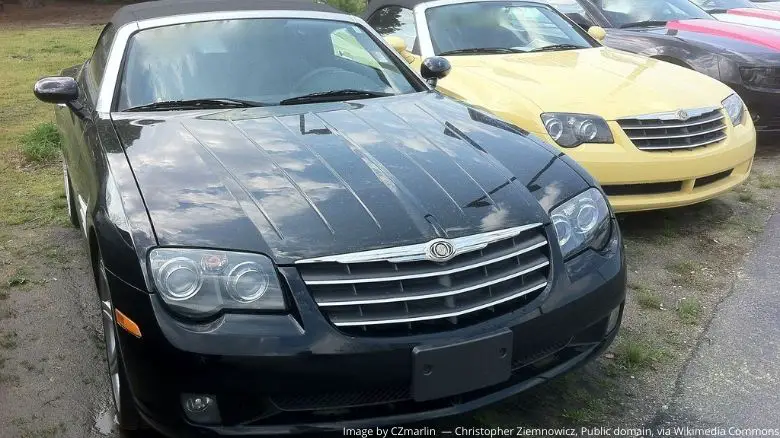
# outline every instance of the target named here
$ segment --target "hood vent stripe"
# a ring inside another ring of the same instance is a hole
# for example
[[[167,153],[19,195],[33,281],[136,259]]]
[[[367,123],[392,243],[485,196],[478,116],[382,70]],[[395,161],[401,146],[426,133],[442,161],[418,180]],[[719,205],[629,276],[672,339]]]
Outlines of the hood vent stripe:
[[[221,180],[232,196],[239,204],[242,210],[258,229],[265,229],[266,227],[256,221],[253,214],[246,208],[249,203],[257,209],[280,240],[285,238],[278,226],[273,222],[268,214],[256,200],[248,189],[235,178],[228,178],[222,177]],[[183,123],[181,123],[182,128],[195,140],[200,147],[199,150],[207,154],[208,158],[203,156],[201,158],[205,160],[209,159],[212,160],[219,165],[222,170],[223,175],[230,175],[230,172],[225,165],[213,151],[207,146]],[[229,188],[234,184],[238,190]]]
[[[264,149],[261,145],[248,135],[249,134],[245,131],[232,120],[230,122],[244,137],[267,157],[269,161],[279,173],[285,177],[289,182],[300,194],[332,234],[336,234],[333,228],[313,201],[293,178],[289,174],[285,169],[280,166],[268,151]],[[278,123],[282,125],[276,117],[273,119]]]
[[[304,140],[300,138],[299,143],[309,151],[332,175],[350,194],[358,203],[379,229],[383,228],[374,214],[357,194],[355,191],[342,176],[339,172],[334,169],[331,165]],[[274,116],[274,119],[287,129],[294,137],[298,138],[301,137],[297,134],[284,123]],[[328,128],[332,135],[336,135],[332,130]],[[315,116],[315,114],[310,112],[307,115]]]
[[[435,142],[431,141],[418,127],[413,124],[409,124],[416,133],[429,144],[434,146],[436,148],[454,164],[465,176],[468,179],[477,187],[482,191],[491,205],[494,211],[501,210],[497,203],[493,200],[482,185],[475,180],[472,175],[467,172],[447,151],[443,150],[441,146]],[[388,107],[387,111],[402,121],[408,123],[403,117]],[[424,113],[432,117],[431,114],[418,104],[414,106]],[[467,207],[470,205],[468,204],[459,207],[463,212],[463,208]]]
[[[431,225],[424,218],[426,212],[421,203],[401,181],[397,178],[378,160],[349,136],[339,130],[331,123],[325,119],[326,114],[314,114],[333,133],[344,139],[346,144],[366,165],[374,174],[397,198],[417,227],[425,235],[430,235],[433,237]],[[348,111],[350,115],[354,115],[354,111]]]

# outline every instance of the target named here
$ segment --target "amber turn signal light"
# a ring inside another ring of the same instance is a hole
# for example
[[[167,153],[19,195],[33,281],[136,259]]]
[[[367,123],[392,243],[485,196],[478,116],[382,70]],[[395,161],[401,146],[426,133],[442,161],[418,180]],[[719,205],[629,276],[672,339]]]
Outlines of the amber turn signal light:
[[[141,332],[139,326],[124,314],[120,311],[118,309],[114,309],[115,317],[117,325],[121,327],[131,334],[138,338],[141,338]]]

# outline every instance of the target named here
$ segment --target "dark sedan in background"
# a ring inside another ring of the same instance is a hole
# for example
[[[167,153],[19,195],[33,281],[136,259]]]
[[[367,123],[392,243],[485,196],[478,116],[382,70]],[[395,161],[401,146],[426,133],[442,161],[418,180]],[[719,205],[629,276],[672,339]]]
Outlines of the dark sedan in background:
[[[584,29],[597,25],[607,29],[607,36],[603,42],[607,46],[659,59],[704,73],[728,85],[737,92],[747,105],[759,132],[780,133],[780,32],[770,29],[746,26],[718,21],[688,0],[540,0],[556,7]]]
[[[625,262],[620,230],[601,189],[578,164],[521,129],[436,93],[429,84],[449,73],[448,61],[435,57],[424,60],[420,76],[362,20],[310,1],[170,0],[122,7],[103,30],[91,59],[57,77],[43,78],[34,87],[39,99],[57,104],[56,119],[64,140],[66,194],[72,222],[81,228],[87,240],[102,311],[110,376],[120,427],[133,430],[145,423],[172,436],[277,434],[405,423],[468,411],[523,391],[588,361],[608,346],[618,332],[625,295]]]

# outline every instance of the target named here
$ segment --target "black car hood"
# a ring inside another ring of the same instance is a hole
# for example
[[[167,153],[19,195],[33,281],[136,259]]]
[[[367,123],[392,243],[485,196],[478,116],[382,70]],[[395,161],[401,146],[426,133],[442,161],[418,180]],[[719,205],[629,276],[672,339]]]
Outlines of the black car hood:
[[[113,120],[140,188],[160,246],[190,246],[233,249],[267,253],[282,265],[304,258],[416,243],[439,237],[451,238],[532,223],[549,221],[546,210],[588,186],[578,172],[527,133],[432,92],[360,101],[191,113],[113,113]]]
[[[704,20],[710,29],[683,30],[675,28],[676,24],[694,27],[703,20],[682,20],[663,26],[632,29],[609,29],[607,35],[625,40],[633,40],[635,45],[632,51],[641,52],[644,44],[656,45],[666,40],[674,40],[675,44],[688,44],[715,54],[726,56],[746,64],[780,63],[780,51],[758,42],[761,38],[755,38],[753,33],[768,33],[765,29],[754,28],[712,20]],[[775,34],[780,40],[780,34],[770,30],[768,34]]]

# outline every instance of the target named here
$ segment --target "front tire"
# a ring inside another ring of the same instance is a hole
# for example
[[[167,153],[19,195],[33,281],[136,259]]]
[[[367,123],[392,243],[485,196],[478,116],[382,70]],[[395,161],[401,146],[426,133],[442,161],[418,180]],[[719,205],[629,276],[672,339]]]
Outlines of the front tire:
[[[108,370],[116,415],[116,422],[120,429],[131,431],[141,429],[143,424],[131,395],[119,348],[114,317],[113,306],[108,287],[108,283],[102,258],[98,254],[96,266],[98,281],[98,293],[101,303],[101,311],[103,326],[103,332],[108,366]]]

